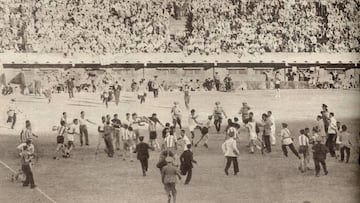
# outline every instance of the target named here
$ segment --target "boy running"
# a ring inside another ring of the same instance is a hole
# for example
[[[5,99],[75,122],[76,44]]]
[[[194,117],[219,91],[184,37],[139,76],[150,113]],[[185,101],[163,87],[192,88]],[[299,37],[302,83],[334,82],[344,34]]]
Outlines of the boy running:
[[[212,116],[210,116],[212,115],[208,116],[208,119],[205,125],[201,126],[201,132],[202,136],[201,137],[196,143],[194,146],[197,147],[197,146],[200,142],[200,141],[204,140],[204,147],[208,148],[208,142],[209,138],[208,134],[210,126],[211,120],[212,120]]]
[[[282,145],[282,149],[285,156],[288,157],[288,153],[287,148],[288,146],[290,149],[294,154],[296,156],[300,159],[301,159],[293,144],[293,138],[291,137],[291,133],[289,129],[287,127],[289,126],[285,123],[282,123],[282,128],[280,136],[281,136]]]
[[[188,118],[189,126],[189,130],[191,134],[192,143],[193,145],[193,141],[195,136],[194,130],[199,126],[197,125],[202,125],[197,121],[198,115],[196,115],[195,110],[196,109],[192,109],[190,112],[189,119]]]

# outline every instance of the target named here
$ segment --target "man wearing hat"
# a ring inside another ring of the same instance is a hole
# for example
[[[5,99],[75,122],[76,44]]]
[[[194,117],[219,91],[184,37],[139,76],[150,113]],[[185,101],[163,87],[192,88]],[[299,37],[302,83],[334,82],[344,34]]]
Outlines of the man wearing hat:
[[[161,172],[162,178],[162,182],[164,185],[165,190],[168,197],[168,203],[172,202],[171,201],[171,197],[173,198],[173,202],[175,203],[176,201],[176,184],[177,180],[176,175],[181,181],[181,176],[177,169],[173,164],[173,158],[168,156],[165,160],[167,163],[167,165],[162,168]]]

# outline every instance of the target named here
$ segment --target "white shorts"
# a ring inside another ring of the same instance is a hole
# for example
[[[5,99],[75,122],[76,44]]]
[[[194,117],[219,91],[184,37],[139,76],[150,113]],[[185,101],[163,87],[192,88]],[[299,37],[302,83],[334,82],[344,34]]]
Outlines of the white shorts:
[[[191,132],[195,130],[197,126],[195,125],[189,125],[189,131]]]

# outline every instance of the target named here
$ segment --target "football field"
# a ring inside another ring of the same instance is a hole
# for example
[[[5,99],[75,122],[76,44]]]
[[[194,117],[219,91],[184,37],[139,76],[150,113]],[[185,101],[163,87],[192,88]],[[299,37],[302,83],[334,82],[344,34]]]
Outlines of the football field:
[[[190,106],[198,112],[200,122],[205,122],[207,116],[211,115],[216,101],[220,101],[229,118],[242,117],[237,114],[243,102],[247,102],[255,116],[255,120],[260,120],[261,114],[271,110],[276,120],[276,128],[277,142],[271,154],[263,155],[258,151],[251,155],[247,146],[247,131],[242,125],[240,137],[239,172],[237,176],[233,176],[231,167],[229,177],[224,174],[225,159],[221,150],[221,145],[224,140],[224,134],[216,134],[213,124],[210,129],[209,149],[200,146],[193,149],[194,159],[198,161],[198,165],[194,165],[193,177],[189,185],[184,185],[184,176],[177,186],[177,203],[262,202],[287,202],[302,203],[306,201],[313,203],[324,202],[345,203],[360,202],[360,168],[357,162],[358,156],[356,138],[360,131],[360,92],[356,90],[282,90],[280,98],[275,98],[273,90],[255,90],[229,93],[219,92],[192,92]],[[111,101],[108,108],[102,103],[98,93],[77,93],[71,101],[66,94],[53,94],[53,101],[49,105],[44,97],[13,95],[0,98],[0,202],[85,202],[113,202],[134,203],[148,202],[153,203],[166,202],[167,198],[162,184],[159,169],[155,166],[159,157],[159,151],[150,152],[149,169],[146,177],[142,176],[140,164],[136,159],[133,163],[117,155],[112,158],[107,157],[103,151],[95,156],[95,146],[98,137],[97,125],[88,124],[90,147],[80,147],[79,136],[75,137],[75,148],[70,159],[53,160],[56,143],[56,132],[52,131],[52,127],[58,125],[63,111],[67,113],[69,120],[80,117],[80,111],[85,111],[86,118],[100,125],[101,116],[118,113],[120,120],[125,119],[125,113],[136,113],[141,116],[149,116],[153,113],[157,113],[160,121],[164,123],[171,122],[170,110],[174,101],[179,101],[183,114],[184,127],[189,135],[187,126],[188,114],[184,105],[183,92],[160,92],[159,98],[154,98],[150,93],[145,104],[139,104],[135,93],[122,93],[118,107]],[[298,147],[297,139],[300,129],[307,127],[311,128],[315,125],[316,117],[320,112],[322,103],[327,104],[330,112],[334,112],[337,120],[347,125],[352,137],[353,145],[349,164],[341,163],[328,155],[327,160],[329,173],[326,177],[321,171],[321,176],[316,178],[312,159],[309,166],[313,169],[302,174],[298,169],[299,161],[291,152],[287,158],[282,154],[279,136],[282,121],[287,123]],[[10,182],[11,169],[16,170],[20,169],[20,161],[16,149],[19,139],[19,135],[27,119],[31,121],[33,130],[39,137],[33,139],[39,158],[32,169],[38,189],[34,190],[22,187],[21,183]],[[11,98],[16,98],[16,104],[21,111],[15,129],[9,129],[6,123],[6,108]],[[148,138],[147,127],[143,127],[140,133]],[[158,125],[158,138],[160,138],[162,128]],[[178,155],[182,152],[183,147],[178,147]],[[196,141],[200,136],[200,132],[196,131]],[[221,129],[225,129],[225,119]]]

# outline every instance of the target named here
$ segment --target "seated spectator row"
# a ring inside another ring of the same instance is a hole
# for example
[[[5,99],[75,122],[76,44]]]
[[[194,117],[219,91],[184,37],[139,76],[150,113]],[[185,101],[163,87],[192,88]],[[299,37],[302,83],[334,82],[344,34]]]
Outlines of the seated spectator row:
[[[75,53],[98,54],[131,53],[160,53],[182,51],[186,54],[198,53],[207,54],[227,52],[241,55],[246,54],[260,54],[266,52],[359,52],[359,33],[360,3],[356,0],[309,0],[305,1],[293,0],[288,1],[282,0],[265,1],[259,0],[153,0],[96,0],[92,1],[80,0],[1,0],[0,5],[0,52],[15,52],[64,53],[65,55]],[[180,14],[186,18],[186,32],[172,36],[170,30],[172,16],[177,19]]]

